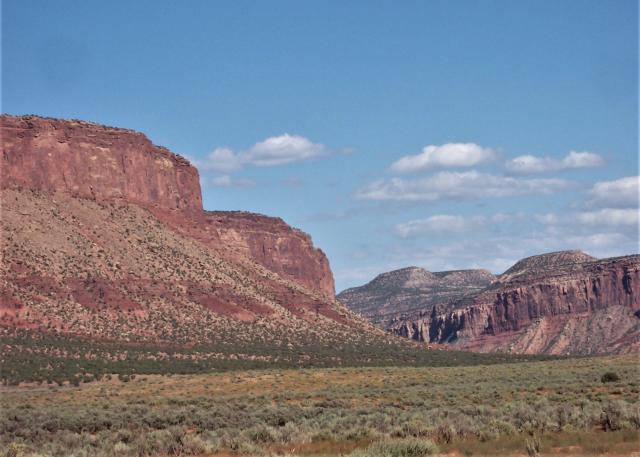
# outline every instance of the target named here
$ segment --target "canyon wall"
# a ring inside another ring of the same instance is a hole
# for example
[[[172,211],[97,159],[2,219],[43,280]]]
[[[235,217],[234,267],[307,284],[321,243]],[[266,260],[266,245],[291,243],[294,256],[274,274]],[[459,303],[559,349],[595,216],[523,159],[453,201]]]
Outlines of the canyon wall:
[[[285,277],[297,279],[299,283],[328,297],[334,298],[335,292],[334,279],[327,259],[322,250],[314,247],[311,237],[303,231],[291,227],[281,219],[248,212],[208,211],[204,214],[208,223],[216,229],[218,238],[222,244],[257,262],[263,266]]]
[[[327,258],[321,250],[315,248],[308,235],[289,226],[280,219],[244,212],[203,212],[198,171],[187,160],[163,147],[153,145],[145,135],[131,130],[108,127],[84,121],[52,119],[33,116],[17,116],[1,115],[0,122],[2,141],[2,153],[0,157],[0,188],[36,190],[52,194],[58,192],[85,199],[131,203],[146,209],[174,230],[218,250],[220,254],[237,261],[248,259],[329,298],[334,298],[333,278]]]
[[[202,211],[202,203],[198,172],[188,161],[164,148],[153,145],[143,134],[127,130],[107,127],[82,121],[71,121],[33,117],[16,117],[3,115],[0,120],[2,132],[2,153],[0,169],[3,188],[21,188],[42,190],[49,193],[58,191],[67,192],[74,196],[97,200],[120,199],[146,207],[159,207],[171,210],[186,211]]]
[[[545,256],[536,256],[526,268],[511,268],[488,288],[474,297],[453,304],[453,309],[433,307],[430,314],[418,319],[397,319],[389,328],[392,332],[415,340],[436,343],[451,343],[462,349],[482,351],[506,351],[530,353],[581,354],[612,352],[625,352],[640,349],[640,256],[636,255],[602,260],[594,260],[581,254],[570,262],[561,263],[552,259],[553,267],[547,270]]]

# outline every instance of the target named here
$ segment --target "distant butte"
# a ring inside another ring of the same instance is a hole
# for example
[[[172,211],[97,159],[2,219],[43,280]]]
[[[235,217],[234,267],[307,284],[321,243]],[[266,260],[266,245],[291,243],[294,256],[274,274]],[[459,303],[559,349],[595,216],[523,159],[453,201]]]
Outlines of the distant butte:
[[[459,349],[486,352],[573,354],[623,353],[640,350],[640,256],[636,255],[600,260],[579,251],[563,251],[529,257],[518,262],[501,275],[494,277],[484,270],[432,273],[413,267],[382,274],[366,285],[341,292],[337,298],[351,308],[392,333],[432,344],[446,344]],[[446,281],[457,276],[457,281]]]

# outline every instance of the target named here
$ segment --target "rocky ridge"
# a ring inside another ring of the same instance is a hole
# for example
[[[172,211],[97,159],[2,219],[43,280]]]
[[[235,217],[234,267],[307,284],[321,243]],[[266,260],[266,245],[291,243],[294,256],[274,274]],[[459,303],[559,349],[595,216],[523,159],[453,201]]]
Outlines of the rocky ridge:
[[[281,344],[345,344],[365,337],[387,342],[389,338],[334,299],[333,280],[326,256],[314,247],[309,235],[288,226],[282,219],[243,212],[203,212],[197,170],[179,156],[152,144],[143,134],[80,121],[3,115],[0,119],[2,138],[0,201],[2,205],[1,229],[0,330],[23,329],[109,341],[146,342],[173,344]]]
[[[486,270],[460,270],[437,272],[433,273],[418,267],[408,267],[379,275],[366,285],[345,290],[336,297],[351,309],[385,328],[397,319],[410,319],[419,318],[424,310],[433,306],[449,304],[463,297],[480,291],[492,282],[496,278]]]
[[[102,202],[119,202],[133,204],[145,208],[161,221],[181,233],[206,243],[233,260],[250,259],[281,275],[330,298],[335,294],[332,274],[326,257],[322,251],[314,247],[310,236],[289,226],[280,219],[244,212],[203,212],[198,171],[187,160],[163,147],[154,145],[145,135],[131,130],[109,127],[83,121],[71,121],[33,116],[19,117],[4,115],[0,118],[2,141],[2,155],[0,159],[1,188],[39,190],[48,193],[62,192],[72,196]]]
[[[640,256],[636,255],[598,260],[579,251],[563,251],[523,259],[482,289],[451,302],[427,303],[424,299],[414,305],[418,311],[410,315],[399,315],[387,321],[385,327],[393,333],[419,341],[440,344],[447,344],[460,349],[486,352],[493,351],[525,353],[576,354],[616,353],[640,350]],[[388,309],[382,307],[379,315],[388,316]],[[395,300],[395,293],[391,293],[387,303]],[[358,310],[349,300],[345,300],[346,305]],[[371,295],[375,301],[379,295]]]

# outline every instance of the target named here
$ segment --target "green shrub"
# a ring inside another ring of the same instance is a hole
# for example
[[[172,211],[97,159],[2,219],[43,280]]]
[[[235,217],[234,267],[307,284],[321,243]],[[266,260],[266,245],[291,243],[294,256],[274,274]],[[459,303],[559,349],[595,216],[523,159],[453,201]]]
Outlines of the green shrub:
[[[619,400],[609,400],[603,407],[601,417],[601,424],[604,431],[613,431],[620,430],[626,424],[628,413],[627,403]]]
[[[404,438],[406,439],[394,440],[387,439],[375,442],[362,451],[357,451],[351,455],[354,457],[425,457],[437,455],[438,451],[438,447],[431,441],[412,438]]]
[[[540,439],[534,436],[533,438],[529,439],[526,440],[525,447],[528,456],[531,457],[538,457],[541,449],[541,443]]]
[[[11,443],[5,448],[4,452],[3,457],[20,457],[26,449],[26,446],[22,444],[18,443]]]
[[[621,379],[620,378],[617,373],[613,372],[606,372],[601,378],[601,383],[617,382]]]

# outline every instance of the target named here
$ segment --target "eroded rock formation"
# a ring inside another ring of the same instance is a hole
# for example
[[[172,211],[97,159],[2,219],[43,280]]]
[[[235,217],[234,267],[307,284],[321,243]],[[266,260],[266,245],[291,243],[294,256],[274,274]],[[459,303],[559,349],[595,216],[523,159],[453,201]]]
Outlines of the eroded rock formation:
[[[203,212],[198,172],[186,159],[154,145],[143,134],[80,121],[68,121],[30,116],[18,117],[0,116],[0,131],[2,135],[0,198],[2,205],[0,283],[0,331],[7,332],[20,328],[113,341],[190,345],[197,344],[220,344],[228,351],[241,350],[268,353],[270,347],[351,345],[356,340],[388,343],[389,337],[335,300],[333,280],[327,259],[306,234],[287,225],[282,219],[244,212]]]
[[[97,200],[119,199],[147,207],[156,207],[181,211],[202,211],[202,202],[197,170],[186,160],[164,148],[153,145],[143,134],[128,130],[108,127],[81,121],[71,121],[34,117],[16,117],[4,115],[0,119],[2,134],[2,187],[37,189],[51,193],[61,191],[75,196]]]
[[[280,219],[244,212],[203,212],[198,172],[187,160],[163,147],[153,145],[145,135],[129,130],[109,127],[82,121],[71,121],[30,116],[18,117],[3,115],[0,119],[2,139],[2,155],[0,159],[1,188],[35,190],[51,193],[59,192],[100,202],[115,202],[138,205],[150,211],[160,220],[182,234],[196,239],[218,250],[223,255],[235,261],[251,260],[284,277],[331,298],[335,293],[332,275],[327,258],[321,250],[315,248],[308,235],[289,226]]]
[[[396,334],[420,341],[442,344],[451,344],[458,348],[477,351],[502,351],[525,353],[586,354],[613,352],[627,352],[640,349],[640,320],[637,313],[640,308],[640,256],[636,255],[598,260],[579,251],[565,251],[526,258],[517,263],[485,288],[453,301],[428,302],[424,300],[414,304],[413,314],[398,315],[386,323],[386,328]],[[388,309],[383,309],[380,314],[388,315]],[[345,303],[358,310],[346,299]],[[393,300],[395,291],[387,301]]]
[[[338,295],[338,299],[355,311],[379,325],[387,327],[397,320],[415,320],[421,318],[426,309],[430,309],[434,306],[453,302],[461,298],[478,292],[488,286],[496,277],[486,270],[461,270],[438,272],[433,273],[418,267],[409,267],[379,275],[366,285],[345,290]]]

